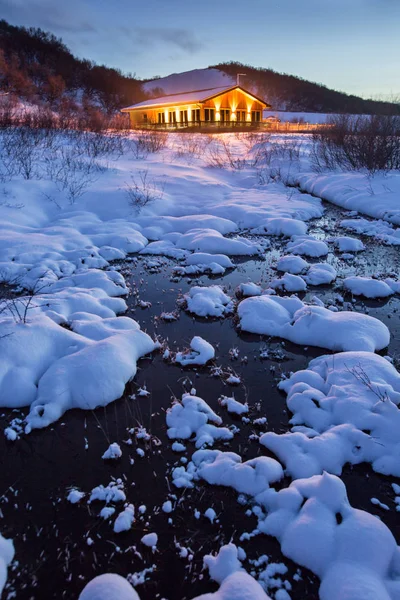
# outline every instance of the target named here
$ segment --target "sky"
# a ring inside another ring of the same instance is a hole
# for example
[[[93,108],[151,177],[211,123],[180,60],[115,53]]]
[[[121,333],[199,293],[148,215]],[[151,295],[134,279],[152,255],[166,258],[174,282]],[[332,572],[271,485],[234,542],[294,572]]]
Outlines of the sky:
[[[0,0],[0,17],[15,25],[39,27],[60,36],[75,55],[146,78],[190,70],[232,60],[299,76],[339,90],[367,97],[391,99],[400,98],[400,0],[136,0]]]

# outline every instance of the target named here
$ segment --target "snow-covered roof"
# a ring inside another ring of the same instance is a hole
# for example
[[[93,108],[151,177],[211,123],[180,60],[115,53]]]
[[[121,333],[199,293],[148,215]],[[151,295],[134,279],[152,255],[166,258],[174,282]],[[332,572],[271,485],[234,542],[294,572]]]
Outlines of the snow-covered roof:
[[[217,87],[193,91],[177,93],[147,100],[127,107],[122,109],[122,112],[126,112],[130,110],[147,108],[151,108],[164,105],[184,104],[193,103],[199,103],[240,86],[234,85]],[[258,100],[254,95],[240,87],[243,91]]]

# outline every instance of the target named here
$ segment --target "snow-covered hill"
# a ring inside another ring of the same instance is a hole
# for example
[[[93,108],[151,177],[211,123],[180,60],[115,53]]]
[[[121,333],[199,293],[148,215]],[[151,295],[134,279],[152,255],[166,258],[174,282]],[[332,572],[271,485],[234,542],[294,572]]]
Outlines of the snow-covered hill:
[[[143,90],[149,93],[161,88],[166,95],[176,93],[194,91],[204,89],[233,85],[237,80],[219,70],[214,68],[210,69],[197,69],[180,73],[175,73],[163,78],[153,80],[143,84]]]

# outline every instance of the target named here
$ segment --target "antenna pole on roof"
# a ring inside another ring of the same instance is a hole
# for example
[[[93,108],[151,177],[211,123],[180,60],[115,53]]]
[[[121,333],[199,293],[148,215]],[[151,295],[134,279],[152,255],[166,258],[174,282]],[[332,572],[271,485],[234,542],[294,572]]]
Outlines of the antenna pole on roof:
[[[240,86],[240,76],[246,76],[246,74],[242,73],[237,73],[237,77],[236,84],[238,86]]]

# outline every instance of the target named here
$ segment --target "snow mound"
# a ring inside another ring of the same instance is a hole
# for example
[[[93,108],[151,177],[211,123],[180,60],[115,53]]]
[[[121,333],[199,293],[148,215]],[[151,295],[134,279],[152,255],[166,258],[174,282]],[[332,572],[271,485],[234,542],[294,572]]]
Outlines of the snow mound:
[[[187,303],[187,310],[201,317],[221,317],[231,312],[233,308],[231,298],[225,294],[220,286],[216,285],[213,285],[208,287],[201,287],[197,286],[193,287],[189,290],[189,294],[184,295]]]
[[[387,475],[400,476],[400,447],[398,437],[400,425],[400,376],[391,363],[382,357],[369,352],[346,352],[327,356],[322,356],[311,361],[307,369],[298,371],[278,385],[287,393],[287,406],[293,416],[290,421],[292,428],[291,432],[280,435],[268,431],[261,438],[259,442],[276,454],[285,466],[288,474],[294,478],[309,477],[326,471],[340,476],[344,464],[370,463],[375,471]]]
[[[235,266],[229,258],[228,256],[221,254],[209,254],[200,252],[196,252],[187,256],[186,255],[185,266],[178,266],[173,269],[175,273],[183,275],[196,275],[204,273],[210,273],[214,275],[220,275],[224,274],[227,268],[234,268]]]
[[[307,284],[316,286],[319,285],[326,285],[332,283],[336,279],[337,275],[337,271],[330,264],[326,263],[316,263],[311,265],[305,276],[303,277]]]
[[[193,599],[194,600],[270,600],[270,598],[264,591],[260,584],[250,575],[243,571],[237,571],[227,577],[222,583],[220,587],[216,592],[204,594]]]
[[[112,270],[104,271],[97,269],[91,269],[80,272],[76,272],[72,275],[63,277],[54,282],[40,288],[42,293],[54,293],[67,288],[90,289],[98,288],[104,291],[108,296],[113,297],[127,295],[129,291],[125,283],[123,276],[117,271]]]
[[[178,234],[175,238],[175,245],[179,248],[201,253],[216,254],[224,254],[230,256],[246,256],[258,255],[261,251],[260,246],[243,237],[229,238],[224,237],[221,233],[213,229],[202,229],[199,228],[191,230],[184,234]]]
[[[220,584],[230,575],[238,571],[242,570],[242,564],[238,557],[238,549],[235,544],[229,542],[229,544],[222,546],[216,556],[210,555],[205,555],[203,560],[204,566],[208,567],[210,578]]]
[[[287,272],[292,274],[297,275],[309,267],[309,263],[303,259],[299,256],[286,255],[280,258],[277,263],[276,267],[278,271]]]
[[[334,312],[319,306],[306,305],[296,297],[283,297],[261,296],[244,299],[238,306],[238,314],[242,330],[257,334],[282,337],[296,344],[318,346],[336,351],[357,350],[374,351],[382,349],[389,345],[390,337],[389,329],[380,321],[370,316],[348,311]]]
[[[211,263],[216,263],[225,269],[230,268],[234,268],[234,265],[228,256],[221,254],[212,254],[196,252],[186,257],[185,261],[186,265],[208,265]]]
[[[122,451],[118,443],[114,442],[115,443],[110,444],[109,448],[106,450],[102,456],[102,459],[105,460],[117,459],[121,457],[122,455]]]
[[[196,448],[200,448],[205,445],[213,445],[216,440],[229,440],[233,438],[233,433],[228,429],[224,427],[220,427],[222,420],[210,407],[202,398],[188,394],[183,394],[182,399],[182,403],[175,403],[172,407],[167,410],[166,419],[168,428],[167,433],[169,439],[182,440],[190,439],[194,434],[194,439]]]
[[[126,579],[117,574],[108,573],[96,577],[87,584],[79,596],[79,600],[141,600],[134,589]]]
[[[295,292],[304,291],[307,289],[307,285],[303,278],[297,275],[294,275],[289,273],[285,273],[285,275],[281,278],[273,280],[270,284],[271,288],[276,289],[280,289],[289,292]]]
[[[27,417],[26,433],[32,429],[45,427],[57,420],[68,410],[75,408],[90,410],[100,405],[104,406],[122,396],[126,383],[135,376],[139,358],[154,350],[155,344],[148,335],[141,331],[137,322],[127,317],[115,317],[115,310],[126,304],[117,298],[101,297],[100,293],[77,292],[73,295],[63,291],[47,296],[43,295],[28,314],[26,322],[16,322],[14,318],[6,316],[0,322],[0,336],[4,336],[0,351],[0,406],[15,408],[30,405],[30,412]]]
[[[222,396],[219,401],[221,405],[226,408],[228,412],[233,413],[239,415],[248,413],[249,409],[247,403],[243,404],[239,402],[232,397]]]
[[[14,550],[14,545],[12,540],[4,538],[0,533],[0,596],[4,588],[7,580],[7,568],[13,560],[15,551]]]
[[[239,294],[240,294],[245,297],[255,296],[259,296],[262,292],[262,288],[256,284],[252,282],[246,282],[248,283],[243,283],[239,284],[238,289]]]
[[[114,533],[118,533],[129,530],[132,526],[132,525],[135,520],[135,510],[133,504],[128,504],[123,511],[119,513],[114,523]]]
[[[239,550],[233,543],[222,546],[216,556],[210,555],[205,555],[203,561],[209,572],[210,578],[220,584],[219,590],[215,592],[202,595],[192,600],[269,600],[269,598],[257,581],[244,571],[242,564],[238,558]]]
[[[204,365],[215,357],[215,350],[211,344],[199,336],[194,336],[191,341],[190,344],[191,351],[183,352],[179,352],[176,354],[175,361],[183,366],[200,365]]]
[[[319,240],[312,236],[308,235],[303,235],[299,236],[294,236],[291,241],[287,243],[286,250],[296,255],[303,255],[313,257],[319,257],[327,255],[329,251],[329,249],[325,242]]]
[[[339,237],[329,238],[327,242],[333,242],[340,252],[357,252],[365,250],[365,246],[360,239],[344,236],[337,236]]]
[[[239,493],[254,496],[269,488],[269,485],[278,481],[283,477],[283,470],[280,464],[275,460],[269,457],[261,456],[242,462],[242,458],[237,454],[230,452],[222,452],[218,450],[197,450],[192,457],[192,462],[195,468],[195,477],[198,479],[203,479],[208,483],[212,485],[219,485],[232,488]]]
[[[352,508],[348,501],[344,484],[340,479],[332,475],[325,474],[295,481],[288,488],[278,491],[271,489],[263,496],[262,503],[268,513],[265,519],[259,519],[258,528],[261,532],[274,536],[279,540],[283,554],[298,564],[309,569],[321,579],[319,594],[320,600],[338,600],[344,598],[354,600],[394,600],[398,598],[399,586],[398,574],[400,551],[390,530],[376,517],[364,511]]]
[[[141,538],[141,542],[148,547],[155,548],[157,545],[158,539],[158,535],[155,533],[150,533],[145,535]]]
[[[279,217],[266,219],[262,225],[251,230],[251,234],[278,236],[288,237],[305,235],[307,231],[307,226],[305,222],[297,219]]]
[[[387,297],[393,294],[394,290],[386,282],[367,277],[357,276],[353,276],[345,279],[343,283],[346,290],[350,291],[353,295],[362,296],[369,298],[380,298]]]

